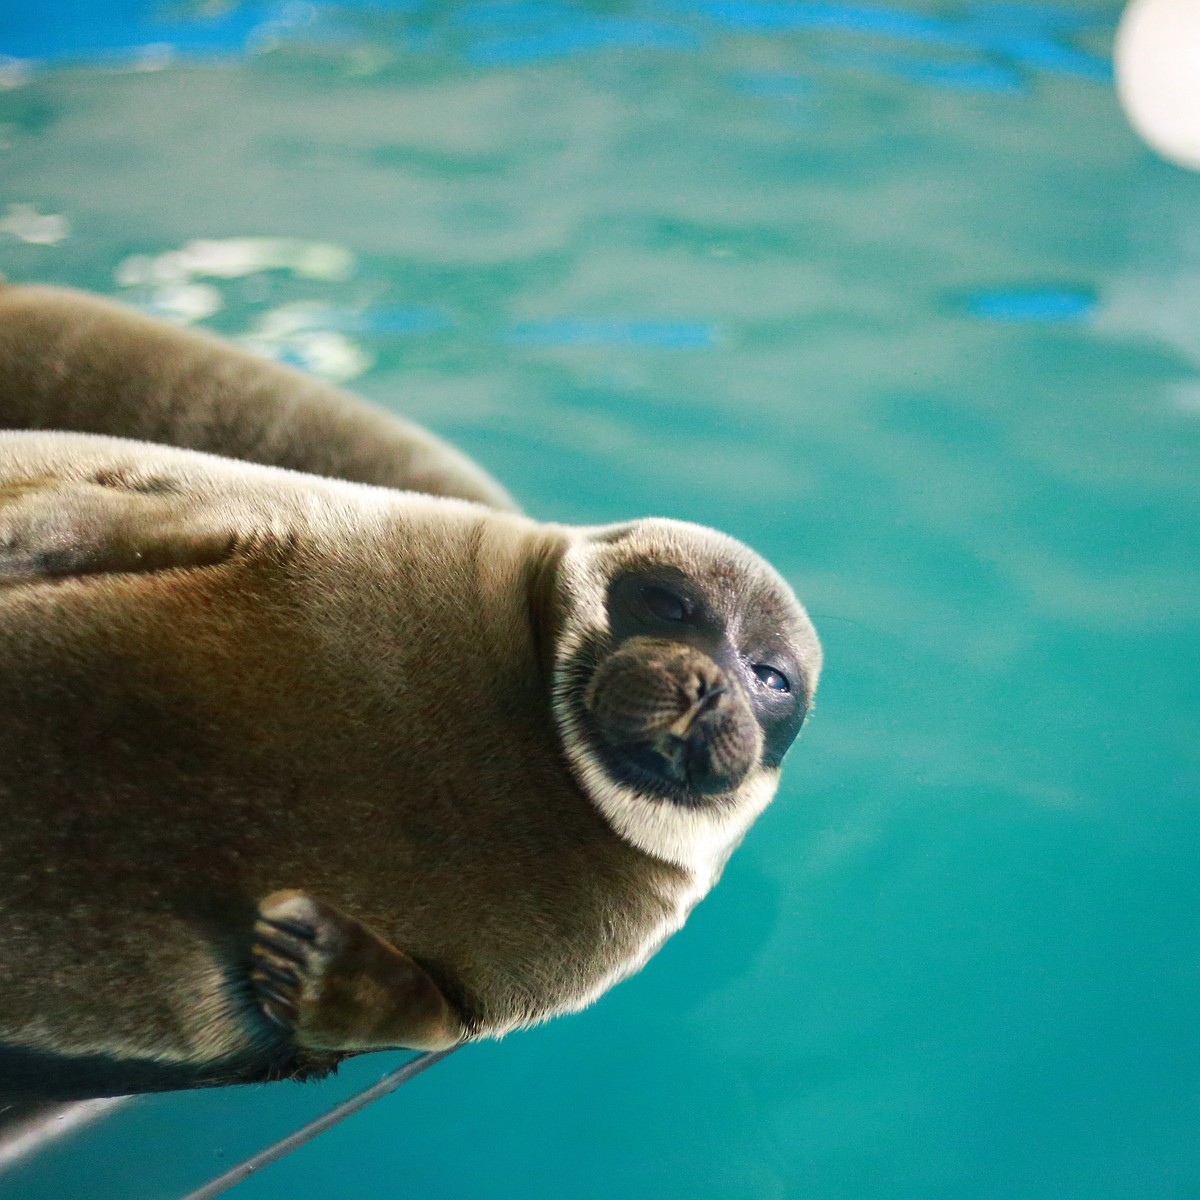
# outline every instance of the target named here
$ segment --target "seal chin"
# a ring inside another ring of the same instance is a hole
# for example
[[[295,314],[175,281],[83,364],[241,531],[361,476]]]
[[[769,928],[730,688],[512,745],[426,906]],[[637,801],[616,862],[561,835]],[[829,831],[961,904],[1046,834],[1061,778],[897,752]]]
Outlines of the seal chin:
[[[638,792],[666,800],[682,807],[697,807],[720,803],[724,797],[728,800],[749,771],[735,777],[716,775],[707,767],[710,757],[705,747],[685,747],[681,753],[670,756],[650,745],[614,747],[601,743],[600,757],[613,780]]]
[[[600,660],[584,694],[584,706],[596,735],[597,750],[612,778],[635,789],[689,808],[714,803],[736,791],[759,759],[762,738],[743,688],[704,653],[686,644],[637,636]]]

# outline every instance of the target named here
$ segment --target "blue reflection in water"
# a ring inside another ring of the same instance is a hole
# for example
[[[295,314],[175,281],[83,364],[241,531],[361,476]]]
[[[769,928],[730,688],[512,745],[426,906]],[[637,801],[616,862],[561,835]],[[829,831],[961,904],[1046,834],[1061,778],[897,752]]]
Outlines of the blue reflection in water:
[[[666,8],[694,11],[730,28],[777,33],[805,30],[855,33],[948,48],[998,53],[1033,68],[1100,81],[1111,79],[1111,65],[1104,59],[1062,43],[1060,36],[1077,31],[1084,23],[1079,14],[1034,5],[977,5],[961,19],[932,16],[899,8],[823,3],[782,4],[756,3],[751,0],[697,0],[679,5],[666,0]]]
[[[44,9],[34,4],[7,4],[0,32],[0,52],[20,58],[45,59],[99,59],[129,55],[149,45],[166,44],[179,51],[225,53],[241,50],[255,33],[266,25],[291,25],[305,13],[303,7],[288,2],[236,4],[211,16],[198,16],[191,19],[163,20],[163,8],[149,0],[66,0],[54,6],[54,21],[47,20]]]
[[[321,323],[325,327],[344,332],[379,334],[410,334],[440,332],[452,328],[454,324],[452,317],[442,309],[427,307],[393,308],[383,307],[354,312],[331,311],[323,317]]]
[[[563,57],[583,51],[621,47],[634,48],[643,47],[661,49],[692,51],[700,47],[701,39],[693,32],[664,24],[621,19],[587,20],[574,16],[567,25],[541,33],[490,39],[476,44],[466,51],[467,60],[478,65],[516,64]]]
[[[1015,94],[1023,90],[1022,80],[1011,68],[987,61],[942,61],[916,58],[903,54],[860,48],[843,47],[825,50],[820,56],[822,61],[834,66],[878,74],[888,74],[937,87],[965,91]]]
[[[508,2],[496,2],[469,4],[450,12],[450,19],[456,24],[470,28],[499,28],[507,31],[516,26],[580,20],[581,12],[577,5],[549,0],[542,4],[534,0],[515,0]]]
[[[573,346],[637,345],[684,349],[711,346],[717,341],[717,332],[711,324],[616,320],[606,321],[567,318],[558,320],[520,323],[512,331],[508,339],[517,344]]]
[[[1022,291],[983,291],[970,296],[967,301],[967,310],[974,315],[993,320],[1022,321],[1066,321],[1086,319],[1094,313],[1097,301],[1092,294],[1082,291],[1047,289]]]
[[[468,62],[481,66],[513,65],[560,58],[594,50],[628,47],[695,52],[705,41],[691,19],[699,16],[727,29],[775,34],[809,31],[856,34],[1000,56],[1031,69],[1105,82],[1112,76],[1109,62],[1063,41],[1089,24],[1082,14],[1034,5],[979,4],[957,18],[934,16],[897,7],[826,3],[777,4],[738,0],[651,0],[644,11],[655,14],[654,20],[597,13],[577,5],[520,3],[474,4],[431,15],[432,28],[395,36],[410,50],[431,53],[443,43],[435,31],[440,20],[463,30],[491,28],[507,32],[469,44],[463,52]],[[429,7],[418,0],[362,0],[348,5],[299,3],[294,0],[242,3],[186,19],[145,0],[68,0],[57,7],[55,22],[44,21],[37,6],[11,6],[0,34],[0,54],[25,59],[121,59],[163,46],[180,55],[239,53],[297,35],[319,41],[352,36],[343,21],[354,9],[413,14]],[[877,62],[879,71],[917,77],[942,86],[1004,91],[1016,86],[1003,68],[990,63],[913,65],[884,57]]]

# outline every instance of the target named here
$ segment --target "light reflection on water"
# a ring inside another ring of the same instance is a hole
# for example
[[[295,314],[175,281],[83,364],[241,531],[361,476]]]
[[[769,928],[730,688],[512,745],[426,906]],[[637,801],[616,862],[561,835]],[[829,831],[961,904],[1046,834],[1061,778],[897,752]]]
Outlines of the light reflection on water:
[[[0,35],[0,107],[0,270],[94,288],[217,330],[337,378],[461,441],[540,516],[587,523],[656,512],[715,524],[751,542],[781,567],[816,614],[829,658],[817,714],[790,760],[783,792],[687,928],[644,972],[582,1016],[456,1056],[389,1101],[243,1187],[238,1195],[340,1196],[351,1163],[356,1194],[886,1198],[1183,1196],[1200,1184],[1195,1132],[1197,956],[1196,514],[1200,412],[1200,180],[1152,160],[1123,125],[1108,80],[1114,4],[831,3],[83,5],[53,22],[27,5]],[[21,1195],[163,1196],[324,1105],[312,1088],[159,1099],[93,1130]],[[375,1078],[373,1062],[331,1090]]]

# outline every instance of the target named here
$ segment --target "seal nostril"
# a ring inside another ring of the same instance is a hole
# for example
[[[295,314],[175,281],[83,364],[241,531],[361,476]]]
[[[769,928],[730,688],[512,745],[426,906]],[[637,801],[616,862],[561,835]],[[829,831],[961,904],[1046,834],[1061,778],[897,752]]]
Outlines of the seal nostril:
[[[689,678],[687,690],[689,703],[693,705],[703,704],[702,710],[707,709],[716,698],[724,695],[727,689],[719,677],[703,672],[696,672]]]

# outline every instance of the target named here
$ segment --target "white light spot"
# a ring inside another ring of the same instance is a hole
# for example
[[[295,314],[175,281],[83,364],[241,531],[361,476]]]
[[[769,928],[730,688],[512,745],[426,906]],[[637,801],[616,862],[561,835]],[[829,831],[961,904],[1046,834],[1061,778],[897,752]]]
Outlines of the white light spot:
[[[328,281],[342,280],[352,275],[356,261],[350,251],[337,244],[276,237],[240,237],[236,238],[193,240],[182,247],[155,256],[135,255],[124,260],[117,268],[116,281],[121,287],[181,282],[197,277],[224,279],[239,278],[270,270],[283,270],[300,277]]]
[[[31,77],[31,65],[28,61],[0,53],[0,91],[12,90],[27,83]]]
[[[1114,52],[1117,93],[1129,121],[1139,135],[1159,154],[1178,165],[1200,171],[1200,2],[1196,0],[1131,0],[1124,12],[1117,31]]]
[[[70,227],[66,217],[56,214],[39,214],[31,204],[11,204],[4,217],[0,219],[0,233],[5,233],[27,243],[41,245],[56,245],[69,236]]]
[[[162,71],[172,64],[176,57],[174,47],[167,43],[152,43],[139,48],[132,63],[132,70],[142,72],[153,72]]]
[[[212,316],[221,309],[223,301],[220,291],[210,284],[184,282],[164,284],[151,288],[144,300],[135,294],[126,298],[135,305],[151,315],[158,316],[178,324],[189,325]]]
[[[366,372],[374,362],[371,355],[360,346],[340,332],[313,328],[297,310],[308,306],[295,305],[265,314],[253,331],[239,340],[241,344],[255,353],[296,366],[311,373],[334,382],[345,382]]]

